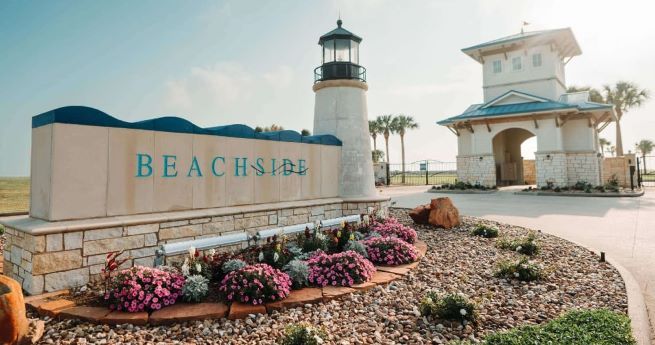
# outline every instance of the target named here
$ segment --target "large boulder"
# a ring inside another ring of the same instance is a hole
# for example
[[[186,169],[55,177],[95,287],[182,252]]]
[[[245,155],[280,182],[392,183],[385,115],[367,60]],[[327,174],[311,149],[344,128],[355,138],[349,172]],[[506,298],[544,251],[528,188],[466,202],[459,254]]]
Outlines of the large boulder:
[[[429,218],[428,220],[431,225],[448,229],[459,226],[461,222],[458,209],[453,204],[450,198],[446,197],[431,199]]]
[[[27,334],[29,324],[26,315],[26,311],[21,286],[18,282],[4,275],[0,275],[0,344],[17,344],[22,341]]]
[[[429,217],[431,209],[430,204],[425,204],[427,205],[420,205],[415,208],[411,211],[409,213],[410,218],[415,222],[413,223],[424,225],[428,225],[429,223]]]

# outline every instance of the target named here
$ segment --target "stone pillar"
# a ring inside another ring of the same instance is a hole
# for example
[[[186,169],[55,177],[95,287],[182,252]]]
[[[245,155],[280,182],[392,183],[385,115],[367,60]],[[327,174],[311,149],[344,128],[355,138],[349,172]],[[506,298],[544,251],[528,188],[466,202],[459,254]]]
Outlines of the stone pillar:
[[[566,153],[566,157],[567,167],[566,165],[568,184],[572,185],[579,181],[584,181],[595,186],[602,184],[601,179],[601,157],[595,152],[571,152]]]
[[[567,186],[569,182],[567,172],[567,160],[566,153],[562,152],[536,152],[535,155],[536,181],[538,187],[546,186],[550,181],[555,186],[561,186],[559,187]]]
[[[457,156],[457,167],[458,181],[471,183],[472,184],[478,184],[490,187],[496,185],[496,177],[495,160],[493,154],[483,154],[479,155]]]
[[[366,92],[368,88],[366,83],[356,80],[344,80],[327,80],[316,83],[313,87],[315,94],[314,135],[330,134],[335,136],[342,141],[341,166],[339,188],[339,196],[344,198],[361,197],[377,197],[374,181],[374,177],[368,126],[368,117]]]

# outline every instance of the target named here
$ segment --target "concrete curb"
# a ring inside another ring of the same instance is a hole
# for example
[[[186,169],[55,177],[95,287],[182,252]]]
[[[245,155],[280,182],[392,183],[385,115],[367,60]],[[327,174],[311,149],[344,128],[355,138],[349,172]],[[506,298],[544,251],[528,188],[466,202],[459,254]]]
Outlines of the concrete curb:
[[[613,259],[607,259],[607,262],[617,269],[623,278],[628,298],[628,315],[631,320],[632,333],[638,345],[652,345],[651,334],[651,327],[647,309],[643,295],[638,283],[632,274],[625,268]]]
[[[645,191],[643,188],[641,192],[631,193],[618,193],[616,194],[608,192],[606,193],[577,193],[555,192],[527,192],[519,191],[513,193],[516,195],[522,195],[545,196],[554,196],[577,197],[604,197],[609,198],[632,197],[639,197],[644,195]]]
[[[426,191],[429,193],[433,193],[452,194],[492,194],[498,192],[498,189],[492,190],[484,190],[486,191],[478,190],[443,190],[445,189],[438,190],[434,190],[430,188]]]

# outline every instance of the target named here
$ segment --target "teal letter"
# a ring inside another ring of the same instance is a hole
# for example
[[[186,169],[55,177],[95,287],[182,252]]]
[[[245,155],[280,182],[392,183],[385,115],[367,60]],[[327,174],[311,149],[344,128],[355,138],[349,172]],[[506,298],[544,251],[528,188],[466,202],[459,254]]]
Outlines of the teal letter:
[[[225,162],[225,158],[220,156],[218,156],[214,158],[212,162],[212,172],[214,176],[222,177],[225,173],[224,172],[218,173],[216,170],[216,162],[217,160],[221,160],[224,166]]]
[[[243,157],[245,158],[235,158],[235,176],[247,176],[246,165],[247,167],[247,158]],[[240,159],[243,159],[243,164],[240,165],[239,162]],[[242,173],[242,175],[239,174],[239,170],[241,169]]]
[[[175,167],[176,165],[176,156],[174,155],[163,155],[163,173],[162,177],[175,177],[177,176],[177,172]],[[172,170],[174,174],[169,173],[169,168],[172,168]],[[168,161],[172,158],[172,162]]]
[[[284,171],[283,175],[286,176],[291,175],[291,174],[293,170],[293,164],[291,160],[287,159],[283,159],[283,164],[284,168],[283,171]]]
[[[202,177],[202,173],[199,166],[197,159],[194,155],[193,158],[192,163],[188,172],[187,177],[191,177],[191,175],[192,171],[196,170],[196,176],[198,177]]]
[[[271,176],[275,176],[276,175],[276,171],[277,167],[275,166],[276,162],[276,159],[274,158],[272,158],[271,161],[272,162],[271,167],[272,165],[271,172]]]
[[[262,164],[264,160],[263,158],[257,158],[256,163],[257,166],[256,173],[257,176],[262,176],[265,172],[265,170]]]
[[[152,169],[151,165],[152,161],[152,157],[150,155],[143,153],[137,153],[137,172],[136,177],[148,177],[152,175]],[[142,172],[144,167],[146,169],[147,173]],[[146,161],[144,162],[143,158],[146,158]]]
[[[302,159],[299,159],[298,164],[299,175],[306,175],[306,165],[305,167],[306,160]]]

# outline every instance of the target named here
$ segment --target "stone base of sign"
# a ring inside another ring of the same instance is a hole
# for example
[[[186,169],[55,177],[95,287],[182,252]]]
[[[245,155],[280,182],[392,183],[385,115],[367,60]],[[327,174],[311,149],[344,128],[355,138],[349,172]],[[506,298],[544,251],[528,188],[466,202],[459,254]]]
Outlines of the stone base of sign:
[[[160,325],[180,322],[222,318],[226,317],[231,320],[244,319],[251,315],[273,313],[271,312],[339,299],[353,293],[361,292],[386,284],[403,277],[408,274],[419,265],[420,261],[426,254],[428,248],[425,242],[418,241],[414,244],[420,254],[417,261],[409,264],[394,266],[376,266],[376,272],[370,281],[350,287],[330,286],[319,288],[310,287],[292,291],[286,299],[261,305],[244,304],[235,302],[228,306],[223,303],[203,303],[195,304],[179,303],[151,313],[144,312],[132,313],[111,311],[104,307],[75,306],[73,302],[65,299],[68,290],[29,297],[26,301],[27,306],[41,315],[47,315],[61,319],[75,319],[97,324],[114,324],[129,323],[137,325]],[[47,310],[42,306],[57,306]]]
[[[99,218],[54,222],[49,222],[24,216],[4,218],[1,222],[5,226],[7,242],[4,247],[4,274],[18,281],[28,294],[39,294],[84,285],[99,278],[108,252],[124,251],[123,257],[130,257],[122,266],[126,268],[135,265],[153,266],[156,249],[163,244],[242,232],[253,234],[260,230],[282,226],[299,224],[349,215],[368,213],[375,209],[387,210],[389,198],[375,197],[352,199],[332,198],[198,210]],[[226,249],[240,249],[241,244]]]

